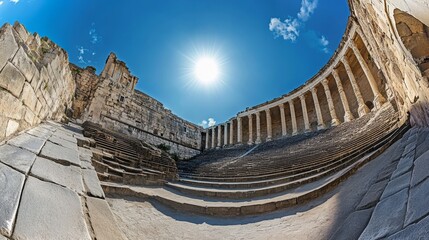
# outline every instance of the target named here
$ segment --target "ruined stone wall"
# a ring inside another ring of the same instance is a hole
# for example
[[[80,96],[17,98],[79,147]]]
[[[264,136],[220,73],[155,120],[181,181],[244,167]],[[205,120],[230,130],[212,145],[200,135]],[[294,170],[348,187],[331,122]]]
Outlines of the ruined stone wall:
[[[124,62],[118,60],[113,53],[108,56],[105,67],[99,77],[87,69],[81,69],[74,67],[73,73],[77,83],[76,100],[74,104],[74,113],[84,121],[90,121],[101,125],[102,127],[129,135],[138,138],[154,145],[164,144],[170,147],[170,152],[178,154],[181,158],[189,158],[199,153],[201,148],[201,128],[176,116],[161,103],[155,99],[141,92],[133,89],[139,80],[130,73]]]
[[[75,85],[69,66],[68,56],[65,51],[45,37],[41,38],[37,33],[31,34],[20,24],[16,23],[12,26],[6,22],[0,30],[0,137],[0,141],[5,139],[17,132],[38,124],[45,119],[50,119],[59,120],[64,116],[66,108],[71,107],[72,98],[74,93]]]
[[[387,80],[386,82],[392,92],[390,93],[395,100],[403,117],[406,117],[408,111],[410,114],[410,120],[413,125],[422,126],[429,126],[429,96],[428,79],[425,73],[429,65],[429,50],[428,31],[429,17],[428,18],[429,7],[426,1],[418,0],[414,1],[394,0],[349,0],[352,14],[358,22],[362,30],[364,38],[363,41],[367,46],[371,56]]]

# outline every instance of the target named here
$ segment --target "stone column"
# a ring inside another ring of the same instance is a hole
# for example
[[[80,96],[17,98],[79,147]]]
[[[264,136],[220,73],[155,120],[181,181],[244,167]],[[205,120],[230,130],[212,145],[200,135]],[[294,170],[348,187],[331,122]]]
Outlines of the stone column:
[[[248,115],[249,125],[248,123],[249,127],[249,136],[248,145],[252,145],[254,143],[253,140],[253,127],[252,114],[250,114]]]
[[[281,122],[282,132],[282,136],[286,136],[287,133],[286,122],[284,107],[284,104],[280,104],[279,106],[280,110]]]
[[[232,145],[233,145],[233,120],[231,120],[230,123],[230,132],[229,130],[230,135],[229,138],[230,136],[229,140],[229,144]]]
[[[223,146],[229,145],[228,144],[228,123],[225,123],[224,126],[224,141]]]
[[[267,109],[265,110],[266,114],[267,130],[267,136],[266,141],[271,141],[272,139],[272,122],[271,118],[270,109]]]
[[[356,81],[350,66],[346,58],[344,58],[341,60],[345,68],[350,81],[356,97],[358,104],[358,112],[360,118],[369,112],[368,106],[367,108],[366,104],[365,104],[358,85]]]
[[[340,79],[336,69],[333,69],[332,74],[336,82],[340,97],[345,113],[344,117],[344,121],[347,122],[348,122],[354,119],[354,118],[350,110],[348,101],[346,96]]]
[[[295,111],[293,100],[292,98],[288,103],[289,103],[291,115],[292,127],[292,135],[297,135],[298,131],[297,132],[297,127]]]
[[[317,91],[317,90],[315,87],[311,89],[311,91],[316,112],[318,123],[317,129],[320,130],[320,129],[324,129],[326,127],[323,120],[323,116],[320,108],[320,104],[318,100]]]
[[[211,129],[212,135],[212,137],[211,146],[212,144],[211,148],[214,149],[215,147],[215,127],[212,127],[212,131]]]
[[[256,125],[257,135],[255,143],[257,144],[261,143],[261,128],[260,124],[261,126],[260,121],[260,112],[258,112],[254,115],[256,115]]]
[[[331,117],[331,126],[336,126],[341,123],[337,117],[331,94],[328,84],[328,80],[326,79],[325,79],[321,81],[324,88],[326,97],[327,97],[328,105]]]
[[[237,117],[237,144],[241,144],[242,142],[242,128],[241,130],[242,125],[242,121],[241,117]]]
[[[374,77],[371,72],[369,67],[365,61],[363,57],[353,41],[351,41],[351,45],[350,43],[351,48],[355,55],[358,61],[361,66],[363,71],[367,78],[374,96],[374,105],[376,109],[379,109],[386,101],[386,100],[381,94],[379,91],[377,84]]]
[[[209,130],[207,127],[206,132],[206,136],[205,149],[207,150],[209,147]]]
[[[304,123],[305,127],[305,131],[309,131],[310,130],[310,126],[309,122],[307,109],[305,100],[305,96],[304,94],[299,96],[301,103],[303,115]]]
[[[217,141],[217,148],[220,148],[221,146],[221,138],[222,140],[221,135],[222,135],[221,132],[222,132],[221,129],[221,125],[218,125],[218,134],[217,138],[218,136]]]

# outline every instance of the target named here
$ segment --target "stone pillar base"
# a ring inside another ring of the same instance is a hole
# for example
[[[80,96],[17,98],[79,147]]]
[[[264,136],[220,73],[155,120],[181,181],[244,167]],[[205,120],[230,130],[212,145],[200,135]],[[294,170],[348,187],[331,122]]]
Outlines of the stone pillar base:
[[[293,131],[292,136],[298,135],[298,134],[297,130],[296,132],[294,132]]]
[[[257,139],[255,142],[255,144],[260,144],[261,143],[261,139]]]
[[[346,113],[344,117],[344,122],[349,122],[354,119],[353,115],[350,113]]]
[[[361,117],[365,115],[370,112],[369,108],[364,104],[360,106],[359,105],[358,111],[359,117]]]
[[[331,126],[336,126],[340,124],[341,122],[340,123],[339,119],[332,119],[331,122]]]
[[[377,110],[381,108],[384,103],[387,102],[385,98],[380,94],[381,95],[377,95],[374,99],[374,103],[373,101],[375,108],[376,110],[377,108]]]
[[[252,141],[248,141],[247,144],[249,145],[253,145],[255,143]]]
[[[326,125],[325,124],[321,124],[317,126],[317,130],[321,130],[326,128]]]
[[[272,141],[272,137],[267,137],[266,140],[266,142]]]

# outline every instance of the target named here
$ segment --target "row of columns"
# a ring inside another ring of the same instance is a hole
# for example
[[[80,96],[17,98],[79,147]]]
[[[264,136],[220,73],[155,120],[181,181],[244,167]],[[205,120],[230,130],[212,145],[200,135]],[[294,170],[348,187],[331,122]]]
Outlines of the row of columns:
[[[258,144],[262,142],[261,135],[261,124],[260,113],[265,110],[266,122],[266,137],[265,141],[272,141],[272,123],[270,107],[247,115],[248,121],[248,144]],[[350,41],[349,47],[355,56],[362,69],[372,91],[374,96],[373,102],[376,109],[380,108],[382,104],[386,101],[379,90],[375,79],[368,65],[353,41]],[[340,61],[344,66],[358,104],[358,115],[360,117],[366,114],[370,111],[365,103],[360,90],[348,61],[345,57]],[[282,136],[287,136],[287,131],[285,109],[285,104],[289,104],[290,113],[291,117],[292,131],[291,135],[295,135],[298,133],[297,122],[294,103],[295,99],[290,100],[282,103],[277,106],[280,112],[281,130]],[[335,67],[330,74],[334,78],[341,104],[344,110],[344,123],[354,119],[350,106],[339,75]],[[237,134],[237,144],[242,144],[242,118],[246,116],[236,117],[237,122],[236,131],[234,134],[234,129],[233,120],[223,124],[224,134],[223,145],[233,145],[234,135]],[[328,104],[329,113],[331,117],[330,125],[333,126],[340,124],[329,87],[329,80],[325,78],[321,81]],[[206,149],[210,148],[221,147],[222,126],[218,125],[211,128],[207,129]],[[321,109],[317,93],[317,83],[310,91],[313,99],[317,120],[317,130],[326,128]],[[310,131],[310,125],[307,108],[306,99],[306,92],[303,92],[299,97],[302,109],[304,125],[305,131]],[[256,117],[256,139],[253,139],[253,117]],[[209,133],[211,133],[211,147],[208,145],[208,140]],[[217,128],[217,145],[215,145],[216,126]],[[229,125],[229,139],[228,136],[228,123]]]

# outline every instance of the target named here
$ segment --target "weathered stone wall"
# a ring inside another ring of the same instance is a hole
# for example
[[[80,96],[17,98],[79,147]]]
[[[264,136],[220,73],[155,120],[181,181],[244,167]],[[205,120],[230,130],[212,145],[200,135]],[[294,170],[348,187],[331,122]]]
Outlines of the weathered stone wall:
[[[134,89],[138,79],[131,75],[124,62],[118,60],[113,53],[109,55],[102,73],[98,76],[90,69],[80,69],[74,66],[73,69],[73,74],[77,83],[77,87],[74,108],[73,108],[75,116],[79,117],[84,121],[88,121],[99,124],[105,128],[133,136],[145,141],[154,145],[164,144],[170,146],[170,152],[178,154],[181,158],[188,158],[199,153],[201,148],[201,128],[176,116],[161,103],[155,99],[141,92]]]
[[[403,117],[407,116],[408,111],[410,115],[410,120],[413,125],[422,126],[429,126],[429,92],[427,76],[424,75],[429,57],[428,42],[429,7],[426,1],[418,0],[414,1],[392,0],[385,1],[381,0],[350,0],[350,5],[352,14],[356,19],[362,30],[364,38],[363,40],[367,46],[371,56],[377,66],[386,78],[386,82],[392,92],[391,94],[395,100]]]
[[[12,26],[6,22],[0,30],[0,137],[0,141],[8,137],[17,132],[38,124],[43,120],[48,119],[60,120],[64,115],[67,108],[71,106],[72,98],[74,93],[75,85],[69,66],[68,56],[65,51],[45,37],[41,38],[36,32],[32,36],[21,24],[17,23]]]

